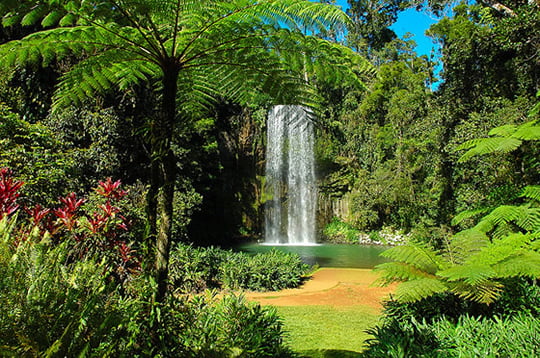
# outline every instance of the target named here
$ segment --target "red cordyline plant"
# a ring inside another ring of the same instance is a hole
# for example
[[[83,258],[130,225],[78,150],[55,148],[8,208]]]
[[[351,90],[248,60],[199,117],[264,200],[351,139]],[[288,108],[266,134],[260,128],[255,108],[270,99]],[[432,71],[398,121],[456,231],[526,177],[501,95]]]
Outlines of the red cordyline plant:
[[[0,220],[7,216],[11,215],[18,210],[19,206],[17,203],[17,199],[20,195],[19,191],[24,184],[22,181],[18,181],[14,179],[12,175],[12,171],[8,168],[0,168]]]
[[[120,277],[125,278],[128,273],[138,272],[140,268],[140,260],[137,254],[125,240],[123,236],[130,228],[130,222],[120,214],[121,210],[116,204],[127,195],[127,192],[121,189],[121,181],[109,178],[99,182],[96,192],[105,201],[98,205],[96,211],[89,213],[84,210],[83,205],[87,200],[77,197],[76,193],[71,193],[64,197],[59,199],[61,206],[52,210],[37,204],[29,208],[24,206],[24,211],[29,215],[32,226],[38,227],[41,237],[47,233],[52,236],[55,242],[72,238],[73,242],[72,251],[80,260],[90,253],[96,253],[106,256],[115,268]],[[17,200],[20,195],[19,190],[23,186],[23,182],[13,179],[12,171],[7,168],[0,168],[0,219],[17,211],[19,207]],[[21,227],[15,243],[27,240],[31,229]]]

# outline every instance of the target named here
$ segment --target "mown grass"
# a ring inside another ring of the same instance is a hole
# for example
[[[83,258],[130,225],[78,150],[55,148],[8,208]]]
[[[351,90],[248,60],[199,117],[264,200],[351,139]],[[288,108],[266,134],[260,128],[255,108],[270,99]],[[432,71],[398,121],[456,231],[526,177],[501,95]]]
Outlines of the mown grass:
[[[322,357],[358,357],[363,348],[364,342],[369,336],[364,330],[377,324],[379,315],[374,308],[363,306],[336,307],[320,305],[311,305],[309,306],[293,306],[277,307],[278,312],[284,321],[285,328],[288,333],[287,342],[292,349],[303,357],[317,358]]]

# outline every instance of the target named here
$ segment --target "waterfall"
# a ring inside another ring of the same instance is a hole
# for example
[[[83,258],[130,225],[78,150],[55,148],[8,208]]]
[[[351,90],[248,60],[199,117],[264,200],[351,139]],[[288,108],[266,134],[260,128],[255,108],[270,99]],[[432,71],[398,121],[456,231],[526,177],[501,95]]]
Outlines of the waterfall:
[[[266,177],[265,234],[265,243],[274,244],[308,245],[316,243],[315,225],[316,203],[317,198],[313,146],[314,148],[314,130],[310,112],[307,108],[301,106],[285,105],[280,105],[272,108],[269,113],[267,127]]]

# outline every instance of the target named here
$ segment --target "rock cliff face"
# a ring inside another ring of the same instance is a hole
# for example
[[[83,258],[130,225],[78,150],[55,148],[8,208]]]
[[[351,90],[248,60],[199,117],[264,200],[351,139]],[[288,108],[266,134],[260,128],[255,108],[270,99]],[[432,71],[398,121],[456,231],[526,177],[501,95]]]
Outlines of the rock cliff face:
[[[216,144],[215,150],[203,158],[201,178],[195,185],[196,191],[204,197],[199,208],[193,215],[188,234],[191,239],[202,244],[228,244],[236,239],[241,240],[249,238],[261,239],[264,235],[264,204],[269,198],[265,196],[265,180],[266,124],[265,120],[266,110],[255,113],[242,107],[223,104],[216,112],[214,126],[207,136],[211,136]],[[335,216],[347,222],[351,215],[351,199],[347,189],[340,181],[338,189],[328,183],[328,170],[319,170],[317,176],[317,185],[321,188],[318,192],[316,223],[316,231],[319,242],[322,238],[322,231]],[[340,174],[330,171],[335,176]]]
[[[189,236],[198,243],[211,244],[229,244],[236,239],[244,237],[257,237],[261,235],[263,222],[262,193],[262,185],[264,170],[264,128],[262,124],[258,123],[251,112],[238,106],[224,104],[216,111],[215,125],[211,135],[215,137],[216,148],[213,154],[206,159],[210,164],[204,175],[205,179],[200,181],[197,186],[197,191],[203,195],[203,201],[199,211],[195,212],[189,230]]]

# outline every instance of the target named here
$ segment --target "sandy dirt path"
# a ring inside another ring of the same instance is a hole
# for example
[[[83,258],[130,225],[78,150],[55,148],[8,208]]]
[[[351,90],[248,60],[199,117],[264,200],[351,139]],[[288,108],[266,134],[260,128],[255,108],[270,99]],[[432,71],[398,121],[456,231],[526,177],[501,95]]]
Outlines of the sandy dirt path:
[[[395,290],[395,285],[384,287],[372,286],[373,282],[378,278],[378,274],[368,269],[328,268],[321,268],[314,273],[311,279],[305,282],[300,288],[292,289],[288,289],[276,292],[248,292],[244,295],[250,300],[258,302],[263,305],[286,306],[311,305],[327,305],[337,307],[360,305],[369,306],[378,310],[382,308],[382,300]]]

